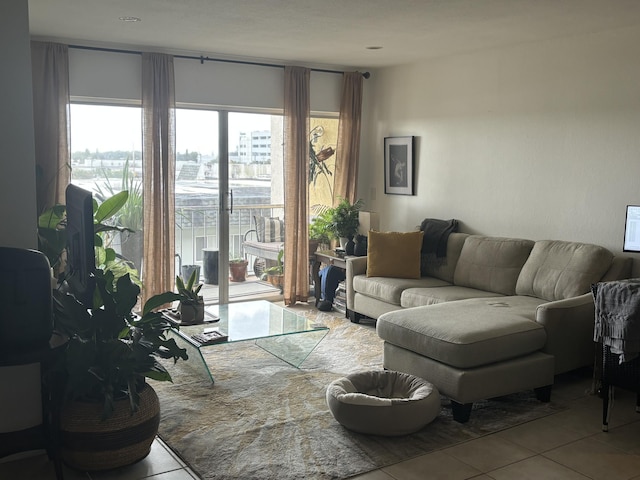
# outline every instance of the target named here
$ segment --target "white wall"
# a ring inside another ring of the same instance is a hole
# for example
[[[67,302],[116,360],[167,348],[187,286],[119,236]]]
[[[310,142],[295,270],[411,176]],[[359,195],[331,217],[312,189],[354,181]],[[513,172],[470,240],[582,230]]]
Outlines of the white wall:
[[[31,64],[28,7],[26,0],[3,0],[0,4],[0,63],[3,67],[0,74],[0,143],[2,150],[0,164],[3,172],[0,178],[0,217],[2,224],[0,231],[0,245],[24,248],[37,248],[36,230],[37,224],[36,190],[35,185],[35,155],[31,79]]]
[[[409,230],[426,217],[461,220],[463,231],[492,235],[584,241],[602,245],[621,255],[626,204],[640,204],[640,28],[629,28],[539,43],[522,45],[375,71],[370,81],[363,130],[359,191],[370,209],[380,211],[382,229]],[[416,196],[384,195],[383,142],[384,136],[416,135]]]

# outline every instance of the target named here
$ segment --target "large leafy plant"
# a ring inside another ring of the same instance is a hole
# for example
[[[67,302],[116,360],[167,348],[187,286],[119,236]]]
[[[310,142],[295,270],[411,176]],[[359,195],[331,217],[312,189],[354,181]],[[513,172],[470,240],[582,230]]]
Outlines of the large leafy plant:
[[[156,309],[166,304],[184,298],[180,293],[167,292],[151,297],[145,304],[140,315],[134,315],[133,309],[139,299],[140,287],[133,282],[128,273],[116,279],[114,272],[97,269],[95,273],[95,288],[92,305],[84,305],[70,292],[54,291],[54,319],[56,329],[69,338],[65,348],[63,369],[66,397],[70,399],[103,402],[103,418],[107,418],[113,413],[114,400],[128,397],[132,413],[138,409],[140,391],[144,384],[145,377],[160,381],[171,381],[171,377],[159,359],[188,359],[186,350],[178,347],[174,339],[167,336],[172,324]]]
[[[128,274],[136,283],[140,283],[138,271],[121,258],[109,245],[107,234],[111,232],[131,232],[132,229],[112,224],[112,218],[118,214],[129,199],[129,192],[125,190],[117,193],[98,204],[97,200],[93,198],[94,232],[96,267],[113,272],[116,278]],[[66,205],[59,204],[43,212],[38,219],[38,249],[46,255],[59,280],[64,280],[63,274],[65,265],[67,241],[66,223]]]

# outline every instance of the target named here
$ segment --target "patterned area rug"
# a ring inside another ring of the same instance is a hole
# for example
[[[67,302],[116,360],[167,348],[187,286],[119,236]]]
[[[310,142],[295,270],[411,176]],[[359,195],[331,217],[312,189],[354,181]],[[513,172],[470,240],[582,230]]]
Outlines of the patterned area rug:
[[[443,407],[438,417],[421,431],[405,437],[384,437],[363,435],[348,431],[334,420],[325,402],[325,391],[329,383],[346,374],[365,369],[381,369],[382,345],[372,324],[353,324],[337,313],[323,313],[306,306],[293,309],[328,326],[331,330],[298,370],[250,342],[214,346],[207,351],[205,358],[215,378],[215,386],[206,382],[185,364],[179,363],[168,367],[174,379],[174,384],[153,382],[161,403],[160,437],[204,479],[341,479],[388,465],[520,424],[559,411],[562,407],[552,402],[545,404],[538,402],[531,391],[476,404],[467,425],[454,422],[446,399],[442,399]]]

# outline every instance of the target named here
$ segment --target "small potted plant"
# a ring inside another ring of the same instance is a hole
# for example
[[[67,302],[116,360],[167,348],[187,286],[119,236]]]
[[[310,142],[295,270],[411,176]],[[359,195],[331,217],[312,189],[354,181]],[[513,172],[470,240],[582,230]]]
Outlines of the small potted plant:
[[[332,233],[332,221],[333,209],[325,206],[320,213],[312,219],[309,225],[309,253],[312,254],[319,248],[329,249]]]
[[[241,258],[233,258],[229,260],[230,280],[234,282],[244,282],[246,279],[248,260]]]
[[[331,216],[331,228],[336,237],[340,240],[341,248],[345,248],[347,242],[356,235],[359,224],[359,211],[363,204],[361,198],[352,205],[347,199],[342,198],[337,206],[332,209]]]
[[[284,269],[283,258],[284,250],[280,249],[277,259],[277,265],[269,267],[265,269],[264,275],[269,283],[274,286],[278,288],[282,291],[283,287],[284,279]]]
[[[204,299],[199,293],[203,285],[199,284],[196,285],[198,271],[193,270],[185,285],[183,278],[179,276],[176,277],[176,285],[178,292],[181,296],[179,306],[181,324],[188,325],[198,324],[204,322]]]

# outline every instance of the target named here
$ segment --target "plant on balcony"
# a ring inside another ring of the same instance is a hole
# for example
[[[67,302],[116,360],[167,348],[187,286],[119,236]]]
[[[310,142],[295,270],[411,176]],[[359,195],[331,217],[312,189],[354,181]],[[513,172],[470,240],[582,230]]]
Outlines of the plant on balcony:
[[[277,257],[277,261],[276,265],[266,268],[264,275],[269,283],[278,288],[282,290],[283,286],[284,276],[284,265],[283,260],[284,250],[280,249]]]
[[[196,284],[197,280],[196,276],[198,272],[193,270],[186,284],[181,276],[176,276],[176,287],[181,297],[179,305],[181,324],[186,325],[198,324],[204,322],[204,301],[203,296],[199,295],[201,289],[204,284]]]
[[[244,282],[246,279],[246,277],[248,262],[245,258],[233,258],[229,260],[230,280],[234,282]]]

